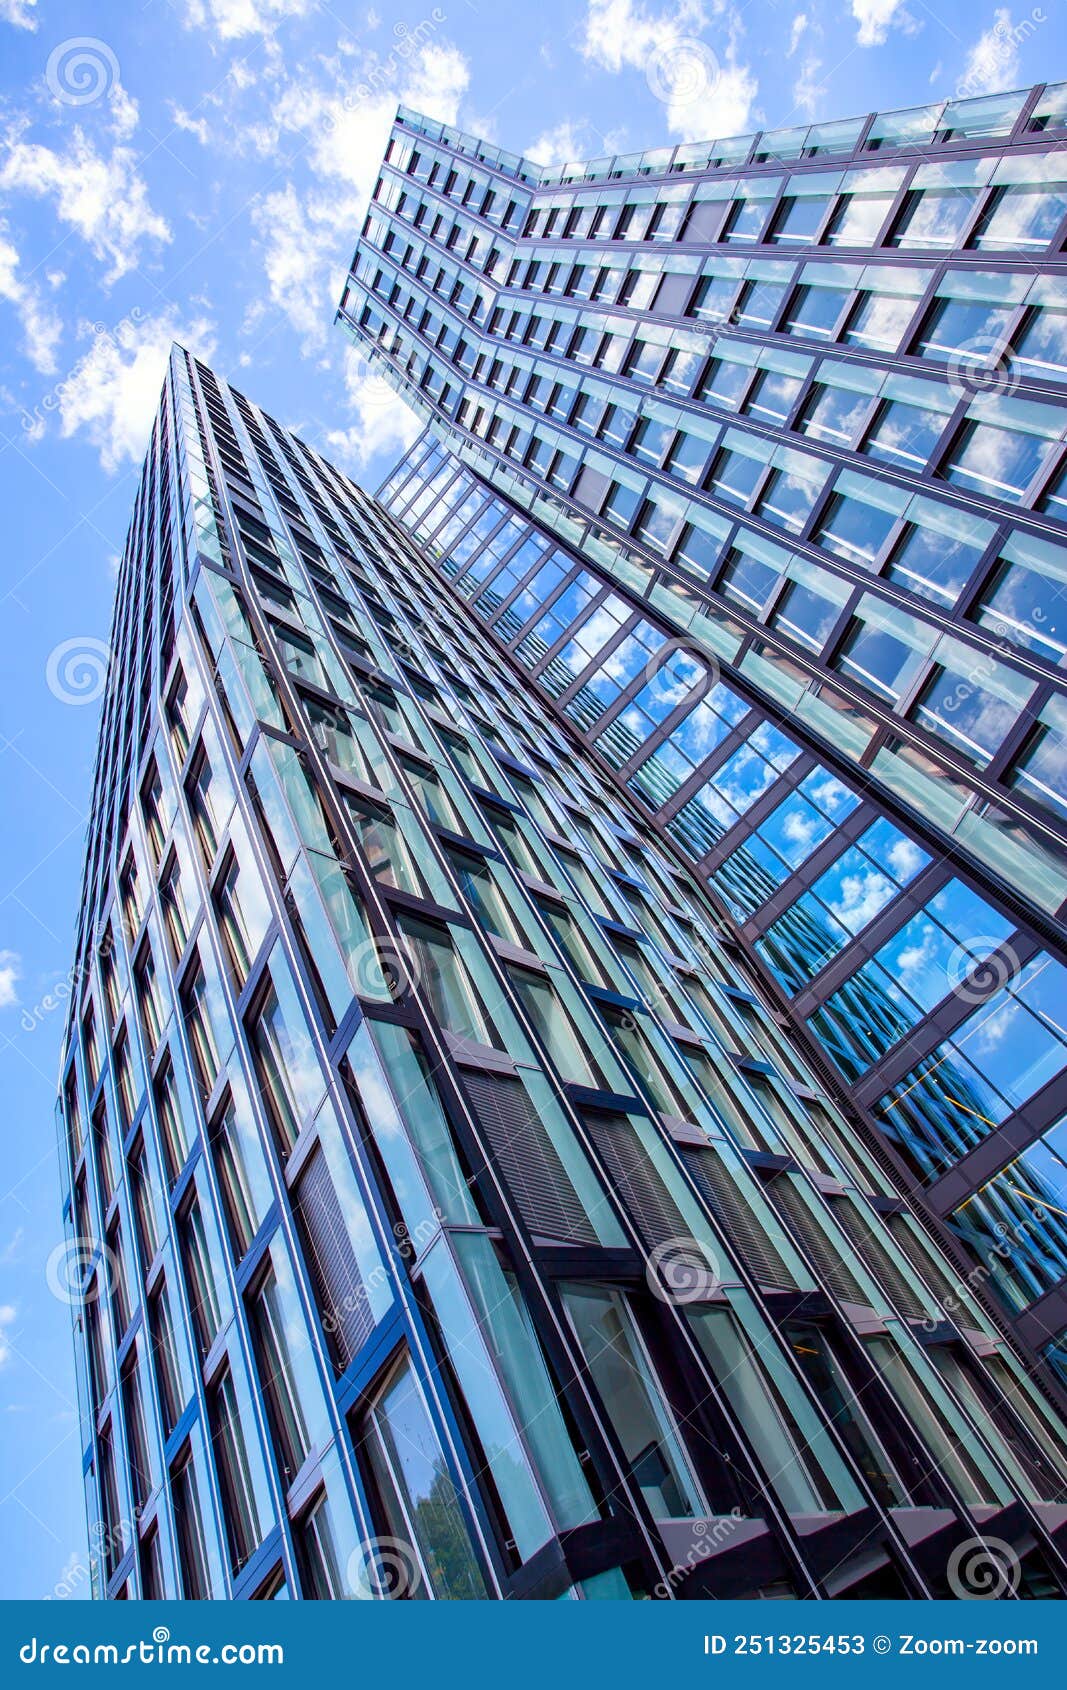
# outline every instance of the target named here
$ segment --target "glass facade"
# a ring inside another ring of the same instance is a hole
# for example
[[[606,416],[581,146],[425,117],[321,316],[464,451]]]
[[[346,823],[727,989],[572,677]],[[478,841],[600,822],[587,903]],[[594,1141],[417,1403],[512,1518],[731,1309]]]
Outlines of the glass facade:
[[[527,596],[513,636],[530,655],[505,656],[479,605],[390,512],[180,348],[174,348],[122,565],[59,1108],[68,1236],[80,1269],[74,1314],[89,1517],[106,1542],[96,1593],[123,1598],[510,1599],[947,1594],[948,1557],[975,1521],[1016,1543],[1035,1592],[1060,1589],[1066,1434],[1054,1407],[822,1079],[777,1012],[759,968],[606,753],[588,745],[639,665],[668,652],[650,684],[649,719],[666,720],[661,693],[687,698],[699,660],[573,560],[555,598]],[[922,852],[810,772],[794,801],[850,833],[886,903],[923,885],[923,919],[951,930]],[[564,567],[551,537],[494,506],[481,538],[511,523],[501,562],[525,547],[524,576]],[[847,920],[824,871],[811,879],[810,943]],[[706,735],[735,733],[744,719],[722,682],[702,702]],[[602,678],[576,691],[553,651],[580,643]],[[1057,1150],[1051,1136],[1013,1180],[1045,1181]],[[771,769],[792,767],[768,726],[756,744]],[[1043,1028],[1039,970],[1018,1001]],[[991,1199],[962,1222],[974,1235],[996,1223]],[[430,472],[424,455],[402,475],[421,487]],[[570,623],[599,604],[600,631]],[[555,614],[559,633],[521,634]]]
[[[1051,1381],[1067,1328],[1065,1186],[1054,1142],[1067,1108],[1063,907],[1067,893],[1063,591],[1067,575],[1067,215],[1062,88],[1038,89],[547,169],[400,109],[340,306],[339,318],[428,425],[380,491],[380,499],[638,815],[708,892],[722,929],[753,964],[780,1031],[723,1033],[735,1059],[780,1060],[779,1047],[796,1040],[895,1182],[970,1266],[972,1285]]]

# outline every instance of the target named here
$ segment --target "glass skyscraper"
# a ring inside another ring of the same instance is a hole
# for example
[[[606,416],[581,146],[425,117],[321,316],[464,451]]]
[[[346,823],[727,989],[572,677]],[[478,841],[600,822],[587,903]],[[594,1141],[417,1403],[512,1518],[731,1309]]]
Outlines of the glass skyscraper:
[[[401,109],[339,313],[427,421],[428,431],[381,496],[648,819],[695,868],[790,1023],[804,1028],[913,1198],[962,1243],[1030,1351],[1067,1377],[1067,1108],[1063,910],[1065,896],[1067,573],[1067,166],[1067,85],[544,169]],[[650,638],[680,641],[673,686],[650,685],[644,669]]]
[[[58,1111],[87,1498],[99,1594],[115,1597],[544,1599],[963,1595],[970,1559],[991,1544],[1003,1593],[1042,1598],[1067,1592],[1067,1435],[1034,1336],[1060,1274],[1055,1145],[1040,1109],[1056,1087],[1054,985],[1053,659],[983,622],[981,602],[1053,636],[1051,599],[1024,598],[1056,578],[1053,495],[1014,507],[866,448],[871,439],[918,447],[914,411],[935,411],[962,368],[845,341],[827,354],[720,299],[697,319],[719,279],[792,312],[796,264],[838,275],[839,319],[887,323],[905,297],[841,253],[740,258],[730,231],[792,228],[800,245],[836,229],[874,245],[872,195],[890,226],[937,236],[967,194],[972,241],[1006,227],[1026,253],[966,249],[962,292],[944,255],[888,251],[883,269],[903,288],[932,273],[948,308],[1000,312],[1023,267],[1049,291],[1010,319],[1045,373],[1021,378],[994,347],[994,421],[969,418],[986,385],[938,413],[978,442],[969,461],[992,473],[987,428],[1007,435],[1055,412],[1056,258],[1033,248],[1058,203],[1047,137],[1062,109],[1044,92],[1023,102],[906,117],[571,168],[566,184],[402,112],[343,307],[428,417],[428,431],[374,499],[181,348],[173,351],[121,565]],[[946,708],[943,651],[971,640],[981,700]],[[912,654],[907,709],[866,688],[896,640]],[[948,1203],[975,1153],[1016,1133],[1012,1166]],[[978,764],[931,726],[938,710],[974,742],[995,719],[1011,747]],[[826,189],[817,215],[778,159],[790,146]],[[947,171],[950,191],[925,210],[913,169]],[[744,500],[723,494],[736,463],[763,454]],[[969,609],[941,602],[967,545]],[[826,594],[835,605],[832,644],[813,643]],[[1041,435],[1042,484],[1053,488],[1058,445]],[[1011,725],[999,704],[1030,686]]]

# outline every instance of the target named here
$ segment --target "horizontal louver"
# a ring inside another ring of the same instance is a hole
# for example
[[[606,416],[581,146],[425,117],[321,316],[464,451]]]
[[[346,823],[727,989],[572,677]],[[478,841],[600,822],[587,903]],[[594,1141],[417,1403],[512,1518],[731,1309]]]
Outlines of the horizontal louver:
[[[692,1229],[686,1222],[658,1172],[649,1160],[635,1130],[624,1116],[589,1114],[586,1124],[605,1167],[614,1192],[626,1210],[646,1245],[651,1248],[670,1240],[683,1239],[691,1235]]]
[[[374,1320],[324,1154],[318,1149],[312,1153],[293,1191],[294,1211],[323,1326],[337,1367],[342,1371],[357,1354],[373,1328]]]
[[[923,1300],[922,1295],[905,1277],[860,1211],[848,1198],[831,1199],[831,1209],[897,1310],[909,1318],[926,1319],[930,1313]]]
[[[711,1149],[684,1149],[683,1153],[701,1191],[732,1250],[759,1284],[774,1288],[795,1289],[795,1279],[724,1162]]]
[[[791,1233],[809,1260],[816,1277],[826,1289],[843,1302],[870,1306],[870,1293],[862,1288],[805,1203],[803,1195],[786,1176],[772,1182],[768,1189],[770,1198],[782,1217],[787,1230]]]
[[[465,1088],[486,1136],[493,1159],[505,1181],[530,1233],[575,1243],[596,1244],[599,1240],[553,1143],[521,1080],[501,1075],[465,1073]]]

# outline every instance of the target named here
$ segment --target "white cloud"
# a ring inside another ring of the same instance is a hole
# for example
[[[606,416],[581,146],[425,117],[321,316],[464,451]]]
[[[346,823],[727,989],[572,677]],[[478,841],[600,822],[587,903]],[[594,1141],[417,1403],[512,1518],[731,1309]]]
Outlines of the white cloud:
[[[8,237],[7,225],[0,221],[0,298],[7,300],[16,310],[22,327],[24,351],[36,369],[45,374],[53,374],[57,367],[55,353],[62,334],[62,318],[59,313],[46,307],[38,290],[21,279],[18,274],[20,254]]]
[[[450,43],[429,41],[412,64],[411,72],[405,79],[401,95],[402,102],[426,115],[435,117],[446,123],[455,123],[460,102],[468,89],[470,78],[469,63],[461,51]]]
[[[579,139],[580,125],[571,120],[564,120],[544,132],[530,145],[524,149],[524,156],[544,166],[568,163],[584,157],[585,152]]]
[[[825,82],[819,82],[819,73],[822,68],[822,60],[810,55],[803,62],[800,73],[793,89],[793,95],[796,106],[808,116],[816,117],[827,96],[827,88]]]
[[[140,116],[138,103],[119,81],[112,86],[108,96],[108,103],[111,130],[121,139],[127,139],[137,128]]]
[[[103,282],[105,287],[138,266],[143,243],[164,244],[172,239],[168,222],[149,203],[146,183],[139,173],[134,151],[117,145],[108,157],[99,152],[79,127],[74,129],[68,148],[60,153],[42,144],[23,141],[17,133],[8,135],[0,169],[0,188],[54,200],[55,215],[86,242],[95,257],[109,266]]]
[[[795,53],[802,37],[809,25],[807,13],[801,12],[795,15],[793,19],[789,46],[787,50],[787,57],[792,57]]]
[[[920,27],[912,16],[906,11],[904,0],[850,0],[852,14],[858,25],[856,41],[862,46],[873,46],[885,43],[891,28],[898,28],[909,34],[913,33]]]
[[[463,55],[450,43],[429,39],[403,66],[400,87],[389,86],[390,59],[365,72],[353,91],[349,73],[329,85],[299,77],[285,84],[273,102],[273,130],[256,134],[254,144],[275,156],[284,135],[304,135],[308,142],[304,158],[319,183],[307,192],[300,192],[291,180],[256,204],[250,214],[261,244],[269,298],[286,316],[307,347],[326,344],[330,336],[330,324],[393,121],[398,100],[444,122],[454,123],[469,80],[469,66]]]
[[[381,454],[399,457],[416,439],[423,425],[416,413],[389,385],[355,346],[345,348],[344,374],[347,399],[353,420],[347,428],[327,431],[325,437],[327,449],[343,467],[358,471],[372,455]]]
[[[833,913],[841,920],[851,933],[857,933],[878,913],[893,894],[891,883],[877,870],[870,866],[842,877],[837,898],[830,906]]]
[[[963,74],[956,92],[959,97],[972,97],[1014,87],[1019,76],[1020,67],[1017,32],[1009,8],[996,8],[993,22],[969,49]]]
[[[207,145],[209,140],[209,127],[205,118],[196,118],[175,102],[168,100],[168,108],[175,128],[192,135],[203,145]]]
[[[11,950],[0,950],[0,1009],[14,1007],[19,1001],[16,983],[22,976],[21,961],[19,954]]]
[[[325,341],[330,305],[340,297],[347,257],[344,235],[349,235],[348,245],[353,245],[354,226],[350,216],[337,215],[337,204],[326,197],[304,200],[291,182],[258,202],[252,212],[253,225],[260,237],[269,298],[282,311],[307,346]]]
[[[212,28],[220,40],[231,40],[253,34],[269,34],[284,19],[303,16],[312,10],[314,0],[185,0],[185,22],[190,26]]]
[[[39,20],[35,11],[37,0],[0,0],[0,20],[32,32],[37,31]]]
[[[112,333],[95,335],[91,346],[62,386],[59,408],[61,434],[66,438],[83,432],[99,453],[102,467],[110,473],[126,461],[141,462],[156,409],[172,341],[177,340],[208,361],[214,351],[213,326],[202,318],[183,325],[172,308],[156,317],[137,321],[127,317]]]
[[[10,1359],[12,1351],[8,1336],[8,1330],[15,1322],[17,1315],[15,1307],[9,1304],[0,1305],[0,1366],[5,1365]]]
[[[713,46],[700,35],[710,17],[701,0],[678,0],[669,12],[650,12],[637,0],[589,0],[584,33],[578,48],[587,60],[615,73],[627,68],[643,71],[650,88],[665,105],[668,131],[685,141],[707,140],[739,133],[747,128],[758,85],[748,66],[737,61],[742,28],[739,14],[720,0],[712,7],[717,27]]]

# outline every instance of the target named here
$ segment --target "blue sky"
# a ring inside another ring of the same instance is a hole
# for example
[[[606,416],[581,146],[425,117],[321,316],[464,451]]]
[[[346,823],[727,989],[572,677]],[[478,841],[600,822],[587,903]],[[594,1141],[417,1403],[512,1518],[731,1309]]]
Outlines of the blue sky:
[[[177,336],[369,487],[378,483],[413,430],[407,413],[331,327],[333,310],[397,100],[550,162],[1020,86],[1065,68],[1063,13],[1053,3],[1014,13],[987,0],[748,0],[445,0],[444,4],[295,0],[162,0],[108,7],[51,0],[0,0],[0,505],[3,535],[0,630],[0,765],[6,822],[0,834],[0,1087],[6,1111],[0,1188],[0,1597],[84,1594],[86,1553],[68,1309],[49,1287],[48,1259],[61,1238],[53,1102],[115,570],[169,342]]]

